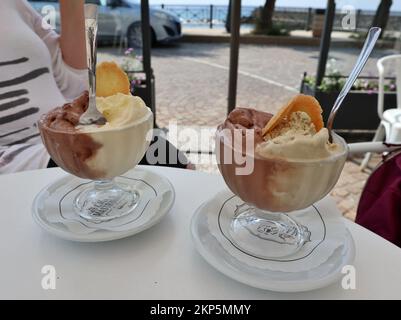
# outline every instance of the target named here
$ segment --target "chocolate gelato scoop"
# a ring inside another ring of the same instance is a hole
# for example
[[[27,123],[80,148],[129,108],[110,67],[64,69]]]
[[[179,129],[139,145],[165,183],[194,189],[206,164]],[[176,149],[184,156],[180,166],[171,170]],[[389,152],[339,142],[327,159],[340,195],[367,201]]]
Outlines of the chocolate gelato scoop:
[[[85,112],[88,107],[89,96],[86,90],[83,94],[70,103],[66,104],[61,107],[58,107],[49,112],[40,120],[43,126],[54,130],[66,132],[72,132],[76,131],[76,127],[79,123],[80,116]]]
[[[230,113],[224,123],[218,128],[219,130],[224,129],[240,129],[244,130],[249,129],[254,129],[255,137],[255,144],[258,144],[264,141],[262,133],[262,130],[273,116],[272,114],[260,111],[254,109],[240,108],[236,108]]]
[[[72,102],[56,108],[41,117],[38,123],[43,143],[54,161],[65,170],[81,178],[96,179],[104,176],[104,172],[94,169],[90,166],[88,166],[87,161],[95,156],[102,146],[102,144],[96,141],[91,135],[79,131],[76,127],[79,123],[79,118],[85,111],[88,106],[89,97],[87,92],[85,92]]]

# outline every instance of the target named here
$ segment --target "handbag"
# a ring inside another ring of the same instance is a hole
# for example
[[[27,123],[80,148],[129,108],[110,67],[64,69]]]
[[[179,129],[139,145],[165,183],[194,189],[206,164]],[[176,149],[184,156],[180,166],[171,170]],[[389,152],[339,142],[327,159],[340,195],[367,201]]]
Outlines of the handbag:
[[[392,153],[385,157],[383,161],[373,172],[368,179],[362,193],[357,210],[356,223],[370,230],[391,242],[401,248],[401,151]]]

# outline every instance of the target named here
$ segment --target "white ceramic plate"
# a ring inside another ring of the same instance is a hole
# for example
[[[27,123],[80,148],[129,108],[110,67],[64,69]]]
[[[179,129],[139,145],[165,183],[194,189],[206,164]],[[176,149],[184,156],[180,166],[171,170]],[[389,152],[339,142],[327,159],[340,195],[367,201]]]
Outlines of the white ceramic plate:
[[[289,272],[274,271],[253,267],[238,260],[235,256],[228,253],[211,233],[209,229],[207,218],[207,214],[204,209],[210,201],[214,201],[216,198],[213,198],[198,208],[192,218],[191,225],[191,233],[196,248],[203,258],[211,265],[225,275],[233,279],[250,286],[262,289],[280,292],[297,292],[308,291],[324,287],[340,280],[343,275],[341,271],[344,266],[352,263],[355,256],[355,247],[353,238],[347,229],[346,233],[344,245],[335,250],[329,259],[320,265],[308,271],[296,272],[287,273]]]
[[[138,206],[141,214],[135,213],[137,209],[134,210],[133,214],[140,215],[140,219],[135,218],[128,224],[122,221],[120,225],[126,225],[129,227],[123,227],[124,230],[109,230],[89,224],[83,223],[78,216],[71,220],[72,212],[62,212],[62,210],[71,211],[72,205],[71,205],[73,193],[77,186],[87,184],[89,180],[83,180],[69,174],[54,181],[40,191],[33,201],[32,208],[32,212],[33,218],[38,225],[48,232],[62,239],[81,242],[98,242],[115,240],[131,236],[147,229],[158,223],[170,210],[175,200],[175,191],[168,179],[154,172],[136,168],[128,172],[117,179],[128,179],[134,183],[137,188],[141,189],[141,198],[147,201]],[[157,197],[158,201],[157,206],[152,206],[158,210],[154,210],[149,203]],[[63,219],[65,215],[69,215],[71,219]],[[129,220],[130,216],[124,216],[125,221]],[[57,219],[64,223],[53,223]],[[117,218],[115,221],[114,225],[118,225]],[[75,229],[80,232],[72,232]],[[55,203],[61,204],[56,207]]]

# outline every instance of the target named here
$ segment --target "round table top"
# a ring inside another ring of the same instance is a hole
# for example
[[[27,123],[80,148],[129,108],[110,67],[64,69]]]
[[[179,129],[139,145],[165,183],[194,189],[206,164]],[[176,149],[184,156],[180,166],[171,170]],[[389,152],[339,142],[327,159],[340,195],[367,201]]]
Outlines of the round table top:
[[[31,216],[31,205],[36,194],[54,179],[66,174],[60,169],[47,169],[0,176],[0,299],[185,299],[364,299],[369,298],[390,299],[401,298],[401,249],[373,233],[350,221],[345,222],[355,241],[356,249],[355,267],[356,277],[356,289],[343,290],[340,282],[315,291],[299,293],[278,293],[256,289],[237,282],[225,276],[213,268],[197,253],[190,236],[190,219],[195,210],[205,201],[209,199],[226,186],[221,176],[188,170],[156,167],[145,168],[163,175],[171,181],[176,191],[175,203],[168,215],[158,224],[150,229],[131,237],[116,241],[100,243],[78,243],[62,240],[48,234],[35,224]],[[42,268],[45,264],[55,266],[57,278],[55,290],[43,290],[42,285]]]

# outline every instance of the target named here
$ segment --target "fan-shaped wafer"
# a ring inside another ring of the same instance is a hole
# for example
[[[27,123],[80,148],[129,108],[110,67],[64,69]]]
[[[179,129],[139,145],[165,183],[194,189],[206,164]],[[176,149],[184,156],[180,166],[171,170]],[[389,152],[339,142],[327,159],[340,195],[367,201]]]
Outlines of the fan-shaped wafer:
[[[130,83],[127,74],[114,62],[102,62],[97,66],[96,71],[96,95],[99,97],[106,97],[114,95],[118,93],[130,94]]]
[[[300,94],[291,99],[289,103],[281,108],[267,124],[263,130],[261,134],[265,135],[271,131],[280,123],[284,120],[288,118],[290,114],[294,112],[301,111],[307,113],[310,117],[312,122],[315,126],[316,132],[320,131],[324,126],[322,115],[322,109],[318,101],[314,97],[306,95]]]

